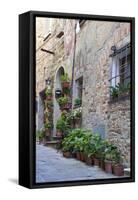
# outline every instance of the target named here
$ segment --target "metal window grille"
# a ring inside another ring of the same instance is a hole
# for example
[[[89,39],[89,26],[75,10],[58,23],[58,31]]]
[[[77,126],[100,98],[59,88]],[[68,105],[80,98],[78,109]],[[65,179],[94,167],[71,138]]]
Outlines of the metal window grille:
[[[108,81],[110,81],[110,85],[114,87],[120,83],[121,85],[125,85],[129,83],[130,81],[130,70],[131,72],[130,67],[131,66],[130,59],[130,47],[131,49],[130,43],[120,49],[114,51],[114,53],[109,56],[112,57],[112,62],[111,79]]]

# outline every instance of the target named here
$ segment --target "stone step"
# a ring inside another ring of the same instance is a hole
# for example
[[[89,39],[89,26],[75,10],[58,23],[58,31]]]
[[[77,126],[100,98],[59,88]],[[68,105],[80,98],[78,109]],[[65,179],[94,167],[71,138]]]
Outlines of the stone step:
[[[62,136],[53,136],[53,138],[52,136],[53,140],[62,140]]]
[[[52,147],[56,149],[58,144],[60,143],[60,140],[53,140],[51,141],[47,141],[45,142],[45,146]]]

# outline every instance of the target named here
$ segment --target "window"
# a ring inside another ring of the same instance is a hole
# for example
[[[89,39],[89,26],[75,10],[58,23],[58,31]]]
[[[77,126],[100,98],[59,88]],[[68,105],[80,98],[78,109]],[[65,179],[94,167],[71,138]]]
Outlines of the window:
[[[110,85],[114,87],[118,85],[118,84],[126,86],[129,82],[130,84],[130,44],[128,44],[122,48],[118,50],[117,50],[114,45],[114,53],[109,57],[112,57],[112,65],[111,74]]]
[[[78,103],[80,107],[82,103],[82,98],[83,84],[83,77],[80,77],[80,78],[76,80],[76,100],[75,104],[77,104],[78,101],[79,102],[81,103]]]

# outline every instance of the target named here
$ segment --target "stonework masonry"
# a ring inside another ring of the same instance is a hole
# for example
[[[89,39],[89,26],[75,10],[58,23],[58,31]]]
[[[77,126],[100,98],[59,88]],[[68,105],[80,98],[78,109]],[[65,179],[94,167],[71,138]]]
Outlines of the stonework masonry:
[[[124,163],[128,168],[130,164],[130,102],[129,98],[114,102],[111,102],[109,89],[110,83],[112,59],[109,55],[112,53],[111,48],[114,44],[118,49],[130,42],[130,24],[128,23],[96,21],[88,20],[80,27],[80,31],[76,33],[75,27],[78,20],[52,18],[52,19],[37,18],[36,28],[37,32],[36,37],[37,37],[36,54],[36,97],[39,98],[39,92],[45,89],[45,80],[50,77],[53,85],[53,95],[55,98],[55,88],[60,87],[59,82],[58,72],[61,67],[67,72],[71,80],[73,80],[73,103],[76,96],[76,89],[75,85],[78,78],[83,77],[82,107],[82,127],[84,127],[100,133],[103,138],[106,138],[116,144],[122,152]],[[60,111],[54,97],[54,124],[57,121]],[[55,54],[47,53],[41,49],[49,50]],[[49,33],[49,37],[45,40],[44,39]],[[65,33],[59,38],[61,32]],[[72,72],[74,75],[72,78]],[[54,132],[56,131],[54,126]]]

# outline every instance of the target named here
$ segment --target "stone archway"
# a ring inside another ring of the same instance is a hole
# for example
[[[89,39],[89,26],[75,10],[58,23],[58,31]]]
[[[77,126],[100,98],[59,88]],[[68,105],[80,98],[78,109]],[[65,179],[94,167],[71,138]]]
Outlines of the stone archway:
[[[54,127],[53,132],[53,136],[57,135],[56,134],[56,125],[57,121],[60,116],[61,112],[59,106],[59,105],[55,97],[55,90],[57,89],[61,89],[61,74],[62,76],[65,72],[64,68],[62,66],[60,67],[59,67],[56,73],[54,83],[54,108],[53,119]]]

